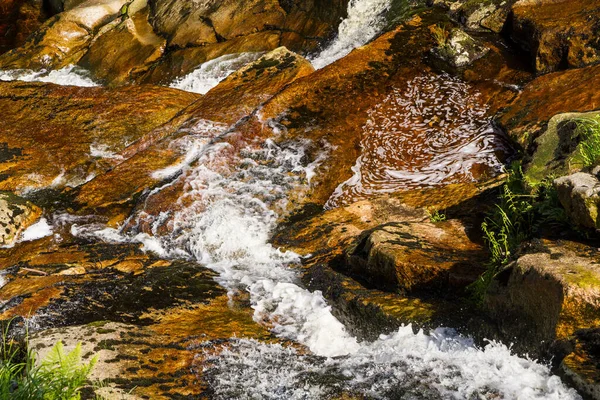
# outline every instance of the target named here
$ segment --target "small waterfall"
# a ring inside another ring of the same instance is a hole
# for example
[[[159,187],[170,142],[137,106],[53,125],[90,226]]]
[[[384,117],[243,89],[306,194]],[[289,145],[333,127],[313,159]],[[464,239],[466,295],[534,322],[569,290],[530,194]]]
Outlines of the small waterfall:
[[[342,21],[339,27],[337,36],[332,43],[319,54],[310,61],[316,69],[320,69],[334,62],[350,53],[354,49],[364,45],[377,35],[383,28],[386,22],[386,13],[391,6],[391,0],[350,0],[348,7],[348,17]]]
[[[228,54],[201,64],[198,68],[189,74],[181,78],[175,80],[170,87],[186,91],[202,94],[206,93],[231,74],[245,65],[258,59],[263,53],[258,52],[256,53],[250,53]]]
[[[71,86],[90,87],[99,86],[99,84],[95,82],[89,77],[89,73],[85,70],[79,67],[71,65],[58,70],[47,71],[45,70],[40,71],[24,70],[0,70],[0,81],[15,81],[13,80],[28,82],[44,82],[67,86]]]

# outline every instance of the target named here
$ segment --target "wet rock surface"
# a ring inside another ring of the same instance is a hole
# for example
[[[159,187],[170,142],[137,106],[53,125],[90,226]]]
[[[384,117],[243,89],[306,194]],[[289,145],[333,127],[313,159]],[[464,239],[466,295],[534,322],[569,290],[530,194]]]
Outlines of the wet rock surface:
[[[539,2],[525,1],[519,1],[514,4],[512,11],[511,37],[525,49],[531,53],[532,63],[537,73],[545,73],[568,68],[577,68],[600,62],[600,35],[598,31],[600,24],[600,6],[596,0],[574,0],[572,1],[543,1]]]
[[[78,88],[43,83],[0,82],[0,188],[26,197],[28,201],[7,196],[6,219],[15,219],[10,203],[27,208],[17,216],[24,221],[10,221],[5,244],[43,214],[52,226],[52,232],[39,239],[16,243],[0,250],[0,319],[27,317],[35,330],[31,345],[43,353],[60,338],[70,346],[83,340],[86,359],[96,352],[101,359],[94,378],[106,379],[108,397],[209,398],[219,378],[210,358],[238,340],[253,339],[259,344],[282,343],[286,329],[296,329],[294,317],[280,311],[275,299],[260,297],[256,277],[243,274],[249,257],[251,263],[280,269],[280,263],[298,268],[306,287],[320,291],[332,303],[334,315],[360,340],[377,340],[406,324],[429,331],[442,325],[473,336],[479,345],[486,339],[514,340],[514,351],[541,357],[556,356],[563,369],[584,392],[595,394],[597,332],[581,330],[599,325],[600,261],[593,237],[587,242],[536,239],[522,245],[515,260],[496,275],[484,295],[483,310],[469,298],[469,288],[486,271],[489,255],[479,226],[495,205],[504,177],[501,168],[514,155],[512,146],[499,127],[527,151],[526,173],[541,181],[545,172],[571,172],[570,119],[598,109],[598,65],[535,77],[510,44],[498,36],[471,33],[482,30],[509,33],[522,40],[527,26],[541,42],[526,45],[536,58],[536,72],[593,64],[595,56],[572,52],[592,45],[580,13],[590,9],[588,0],[570,2],[568,44],[563,43],[564,32],[544,17],[551,6],[547,3],[462,1],[447,4],[451,18],[439,9],[420,11],[402,23],[388,23],[388,30],[369,43],[317,71],[308,60],[293,51],[310,52],[333,36],[340,17],[346,14],[347,1],[51,1],[52,12],[58,12],[22,47],[0,56],[1,68],[59,68],[76,62],[108,87],[134,82],[170,83],[216,57],[247,51],[261,53],[202,96],[148,84],[110,88]],[[558,179],[559,197],[574,223],[597,229],[595,182],[586,174]],[[307,317],[302,336],[318,312],[330,311],[320,294],[281,305],[285,312],[308,304],[318,310]],[[244,238],[246,223],[257,219],[267,227],[249,227],[251,243],[246,249],[218,240]],[[431,32],[447,26],[449,54],[440,54],[440,44]],[[179,238],[199,234],[195,222],[218,239],[201,236],[182,245]],[[281,299],[305,289],[283,281]],[[238,230],[221,230],[223,222],[238,221]],[[194,256],[222,272],[221,275],[192,260]],[[215,204],[237,203],[214,215]],[[263,261],[272,252],[277,255],[277,266]],[[511,6],[514,13],[511,27],[505,26]],[[292,345],[302,355],[310,346]],[[263,290],[277,281],[261,280]]]
[[[197,95],[161,87],[143,86],[134,86],[112,91],[101,88],[89,88],[69,87],[40,83],[10,82],[0,82],[0,103],[4,114],[0,122],[0,162],[1,168],[0,189],[24,193],[44,189],[61,189],[65,187],[76,187],[123,162],[126,157],[119,153],[171,118],[196,99]]]

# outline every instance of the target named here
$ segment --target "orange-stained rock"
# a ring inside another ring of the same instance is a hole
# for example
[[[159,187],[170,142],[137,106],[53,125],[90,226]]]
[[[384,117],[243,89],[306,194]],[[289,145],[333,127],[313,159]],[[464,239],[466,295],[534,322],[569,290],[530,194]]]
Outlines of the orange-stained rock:
[[[415,17],[393,31],[384,34],[369,44],[352,52],[347,56],[303,79],[299,79],[266,103],[261,111],[263,120],[271,119],[284,126],[283,133],[277,140],[281,142],[292,140],[309,139],[322,150],[323,160],[311,182],[311,190],[303,201],[334,206],[362,199],[371,194],[417,188],[424,186],[485,179],[496,172],[480,167],[487,162],[466,163],[462,172],[436,178],[433,183],[401,178],[406,174],[420,174],[423,168],[437,163],[432,161],[435,154],[460,143],[464,145],[472,139],[455,136],[457,127],[466,122],[462,117],[467,116],[473,135],[488,128],[489,118],[516,95],[507,84],[525,82],[530,75],[512,64],[512,60],[498,43],[489,43],[491,51],[462,73],[462,78],[452,78],[429,65],[430,51],[436,44],[428,29],[441,21],[449,23],[444,17],[429,12]],[[449,102],[458,92],[463,97],[455,103],[460,111],[441,116],[431,115],[425,110],[436,110],[433,102]],[[345,187],[338,187],[355,175],[352,169],[361,155],[362,173],[359,186],[356,181]],[[424,99],[423,113],[411,100],[418,91]],[[490,141],[502,141],[490,130],[483,135],[489,135]],[[437,134],[445,144],[435,149]],[[398,180],[388,176],[388,170],[397,171]],[[342,193],[331,198],[337,187]],[[437,174],[430,170],[430,177]]]
[[[151,11],[151,21],[157,33],[168,38],[169,47],[182,48],[224,42],[259,32],[274,31],[281,34],[280,46],[285,46],[298,51],[313,50],[326,39],[330,38],[341,19],[346,15],[347,0],[324,1],[320,0],[298,0],[282,2],[274,0],[229,0],[214,4],[189,2],[185,0],[170,0],[166,1],[150,1]]]
[[[166,45],[166,40],[156,35],[148,22],[148,12],[147,8],[126,19],[93,42],[86,54],[79,62],[80,66],[89,70],[96,80],[109,83],[115,87],[132,81],[134,77],[143,73],[162,56]]]
[[[567,68],[577,68],[600,62],[600,3],[596,0],[564,0],[562,1],[518,1],[512,8],[512,18],[511,37],[525,49],[531,53],[532,63],[537,73],[545,73]]]
[[[442,222],[390,222],[363,233],[361,240],[347,250],[345,265],[342,270],[367,282],[374,287],[393,292],[399,291],[406,293],[422,291],[437,292],[453,288],[461,288],[475,282],[486,269],[485,266],[488,256],[482,245],[474,243],[469,239],[462,224],[456,219]]]
[[[87,51],[90,44],[94,38],[105,25],[121,17],[121,9],[127,0],[88,0],[73,8],[57,15],[48,20],[35,34],[31,35],[24,45],[0,56],[0,69],[59,69],[70,64],[75,64]]]
[[[308,61],[284,48],[279,48],[233,74],[183,111],[169,123],[157,129],[121,153],[127,160],[106,173],[83,185],[75,200],[84,207],[83,213],[92,210],[105,209],[110,206],[130,201],[141,192],[175,176],[188,164],[194,161],[193,148],[223,134],[233,124],[242,118],[250,115],[265,101],[291,82],[313,72],[313,68]],[[161,198],[156,202],[160,207],[167,206],[172,207],[181,194],[185,181],[183,177],[174,183],[177,189],[153,194]],[[246,142],[236,134],[231,134],[219,140],[233,145],[232,149],[241,146]],[[225,158],[221,161],[226,164],[229,160]],[[266,135],[270,132],[266,130],[261,134]]]
[[[42,0],[4,0],[0,6],[0,54],[19,46],[24,43],[28,36],[37,30],[48,17],[46,12],[43,7]]]
[[[168,52],[143,75],[138,80],[143,83],[164,84],[169,84],[178,78],[182,77],[192,72],[202,64],[225,55],[240,53],[258,53],[271,51],[279,47],[281,41],[279,32],[269,31],[265,31],[234,38],[228,41],[211,44],[205,46],[180,49],[174,49]]]
[[[600,91],[595,89],[600,86],[600,65],[548,74],[537,78],[525,86],[522,92],[513,103],[508,106],[498,119],[499,123],[512,139],[527,149],[539,135],[543,132],[549,120],[556,115],[569,112],[586,112],[600,109]]]
[[[13,244],[18,238],[21,233],[36,221],[41,216],[42,210],[30,202],[9,192],[0,192],[0,245],[4,246]]]
[[[157,127],[171,119],[175,114],[199,97],[197,95],[163,87],[145,86],[133,86],[115,90],[100,88],[84,88],[60,86],[42,83],[0,82],[0,106],[3,115],[0,121],[0,189],[20,193],[47,188],[56,189],[79,186],[97,174],[107,171],[123,161],[118,153]]]

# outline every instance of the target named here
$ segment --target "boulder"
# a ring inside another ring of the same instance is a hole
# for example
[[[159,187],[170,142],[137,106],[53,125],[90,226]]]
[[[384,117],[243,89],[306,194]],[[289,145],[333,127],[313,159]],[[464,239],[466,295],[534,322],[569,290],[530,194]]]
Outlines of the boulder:
[[[0,192],[0,246],[12,245],[18,239],[20,234],[37,220],[40,216],[42,212],[39,208],[30,202],[9,192]]]
[[[239,1],[229,0],[215,4],[206,1],[194,2],[179,0],[158,1],[154,0],[149,2],[151,7],[151,21],[157,33],[168,38],[169,47],[181,48],[218,43],[259,32],[274,31],[279,33],[280,37],[279,45],[285,46],[294,50],[313,50],[325,40],[331,37],[340,21],[346,15],[347,0],[324,1],[320,0],[295,0],[283,2],[272,0],[251,0]]]
[[[450,65],[455,68],[461,68],[473,63],[476,60],[484,56],[489,50],[489,49],[481,45],[469,35],[460,29],[454,29],[449,33],[445,42],[440,44],[432,50],[432,53],[439,58]]]
[[[578,68],[600,62],[600,4],[595,0],[570,0],[566,1],[519,1],[514,4],[512,11],[511,37],[531,54],[531,61],[537,73],[544,73],[569,68]]]
[[[562,177],[555,180],[554,185],[557,191],[558,197],[561,203],[565,209],[571,222],[581,227],[589,229],[600,229],[600,220],[599,216],[600,202],[600,182],[597,176],[588,173],[581,172],[571,175]]]
[[[462,224],[457,219],[437,223],[427,222],[406,223],[394,222],[379,226],[362,234],[362,239],[348,249],[346,256],[346,265],[342,270],[367,282],[373,287],[394,292],[410,293],[422,291],[434,292],[463,288],[472,283],[484,272],[487,253],[481,245],[473,243],[468,237]]]
[[[583,164],[579,158],[578,146],[581,139],[578,128],[577,119],[593,118],[599,115],[596,111],[590,113],[564,113],[553,116],[548,122],[547,129],[538,137],[534,141],[532,147],[532,153],[528,159],[525,171],[525,175],[530,183],[536,184],[539,183],[548,176],[561,176],[576,172],[582,168]]]
[[[498,324],[503,336],[509,340],[519,338],[515,342],[515,349],[539,356],[550,350],[560,349],[577,330],[597,326],[600,322],[600,253],[597,248],[567,241],[553,241],[544,239],[536,242],[512,264],[495,276],[484,297],[484,307],[490,315]]]
[[[582,330],[576,332],[574,340],[574,351],[562,360],[560,367],[562,374],[565,377],[577,388],[579,392],[594,400],[600,399],[600,328],[596,327]]]
[[[22,194],[50,188],[55,189],[79,186],[94,176],[110,169],[125,159],[118,153],[170,119],[199,96],[195,94],[162,87],[150,86],[131,86],[112,91],[99,87],[85,88],[62,86],[44,83],[15,82],[0,82],[0,108],[4,112],[0,122],[0,190],[8,190]]]
[[[168,45],[180,48],[184,47],[204,45],[234,38],[265,30],[270,26],[282,26],[287,15],[276,0],[228,0],[215,4],[206,1],[196,2],[190,2],[186,0],[168,0],[166,1],[150,1],[151,13],[151,21],[157,33],[168,38]]]
[[[79,65],[90,71],[93,76],[97,81],[109,83],[114,86],[125,84],[134,80],[136,76],[140,75],[147,71],[153,63],[162,57],[166,44],[166,40],[156,35],[148,22],[148,11],[146,9],[126,18],[115,27],[95,40],[84,57],[79,61]]]
[[[490,31],[499,33],[503,30],[505,26],[511,11],[511,6],[518,0],[487,0],[483,1],[479,0],[432,0],[428,2],[434,6],[438,6],[448,9],[450,16],[462,24],[468,31]]]
[[[121,17],[121,9],[129,1],[125,0],[88,0],[73,8],[57,15],[49,20],[22,46],[0,56],[0,69],[30,69],[34,70],[47,69],[59,69],[68,65],[77,63],[86,52],[93,39],[105,25]]]

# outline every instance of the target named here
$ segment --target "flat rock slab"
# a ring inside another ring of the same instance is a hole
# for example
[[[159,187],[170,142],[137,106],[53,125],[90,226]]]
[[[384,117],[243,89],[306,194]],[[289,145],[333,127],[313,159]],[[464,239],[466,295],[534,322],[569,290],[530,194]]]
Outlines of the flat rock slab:
[[[30,82],[0,82],[0,107],[2,114],[0,121],[0,189],[23,193],[48,188],[59,189],[78,186],[124,161],[124,156],[119,155],[127,146],[139,140],[156,127],[166,122],[199,97],[198,95],[164,87],[144,85],[111,90],[99,87],[85,88]]]

